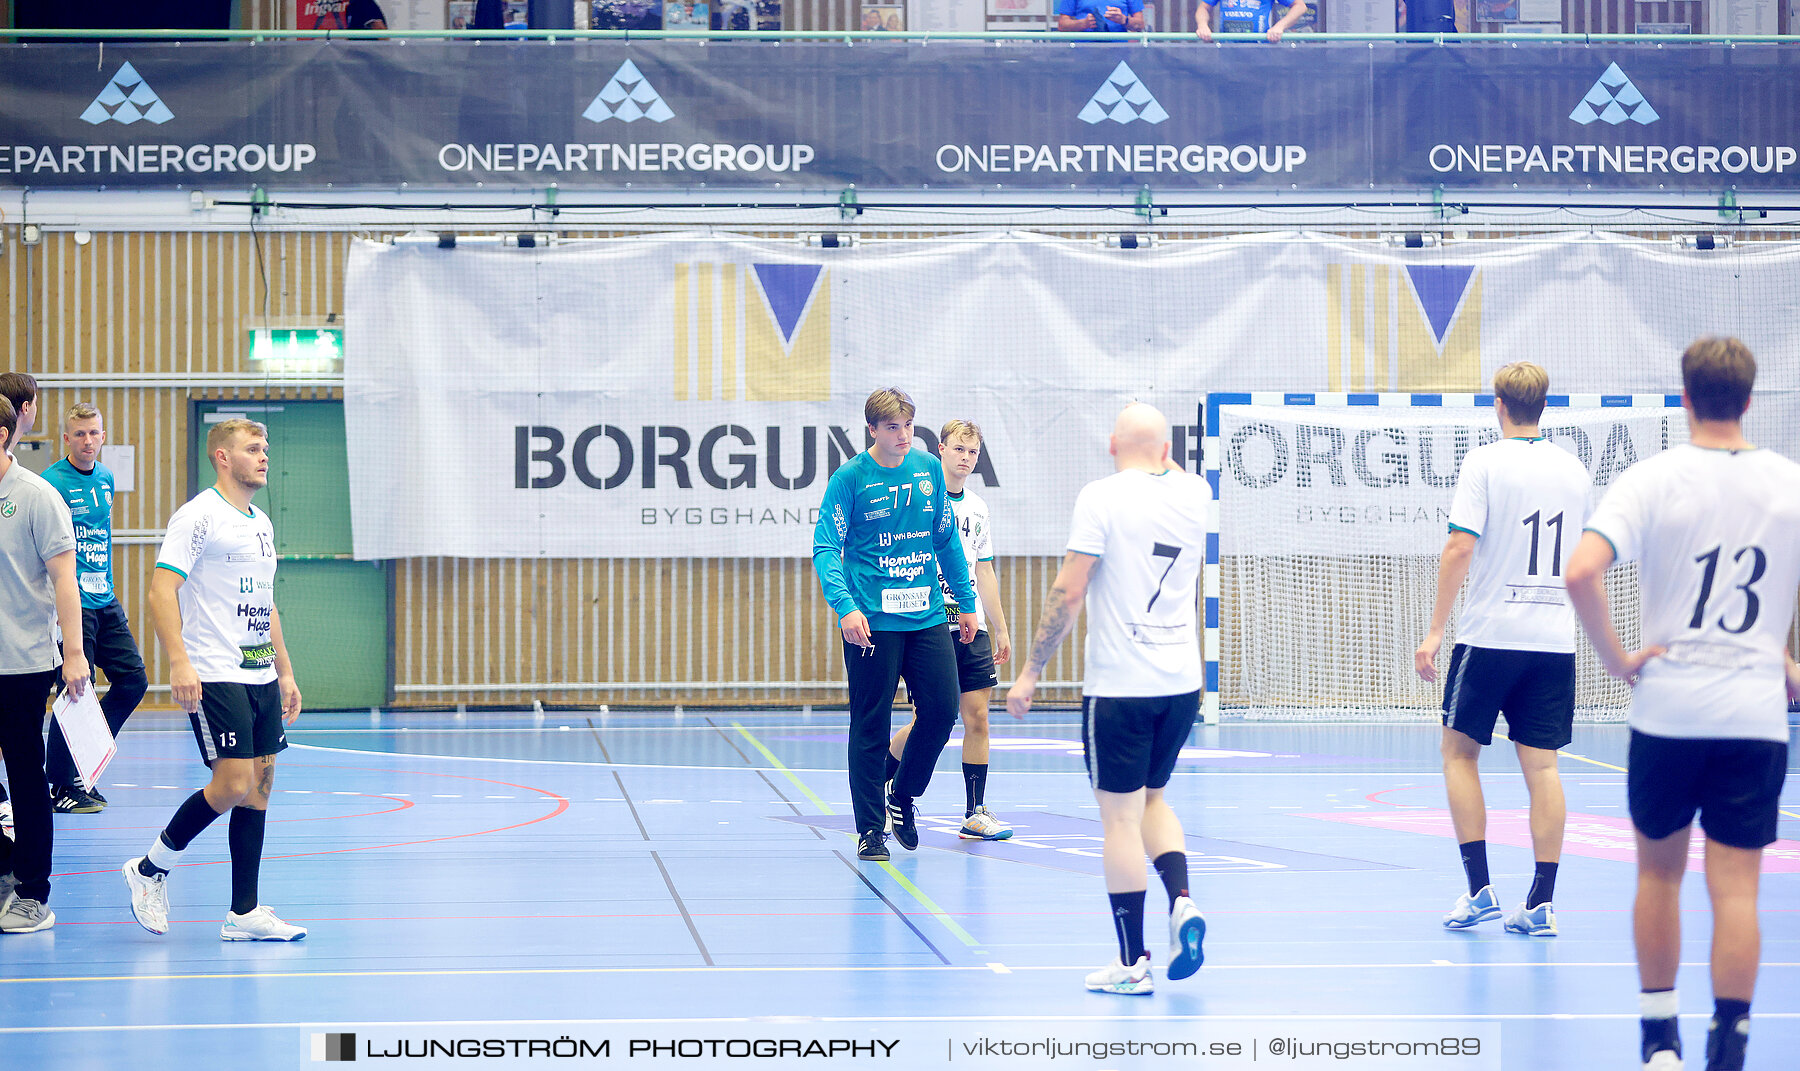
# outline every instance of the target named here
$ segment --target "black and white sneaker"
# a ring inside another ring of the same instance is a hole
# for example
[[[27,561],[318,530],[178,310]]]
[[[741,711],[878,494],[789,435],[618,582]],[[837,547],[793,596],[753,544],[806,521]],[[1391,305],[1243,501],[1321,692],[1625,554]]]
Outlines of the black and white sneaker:
[[[888,814],[895,839],[907,850],[916,850],[919,838],[915,822],[915,809],[911,802],[900,803],[897,798],[890,797],[888,804]]]
[[[54,813],[77,814],[88,814],[100,812],[106,805],[94,799],[81,789],[74,786],[58,786],[53,793],[53,809]]]
[[[1711,1022],[1706,1048],[1707,1060],[1706,1071],[1742,1071],[1745,1065],[1747,1043],[1749,1030],[1749,1020],[1746,1016],[1724,1026],[1716,1016]]]
[[[1641,1053],[1644,1071],[1681,1071],[1683,1066],[1682,1051],[1677,1020],[1673,1018],[1662,1019],[1641,1019]]]
[[[886,846],[884,834],[880,831],[870,831],[860,835],[858,847],[858,858],[867,861],[886,861],[890,859],[890,854]]]

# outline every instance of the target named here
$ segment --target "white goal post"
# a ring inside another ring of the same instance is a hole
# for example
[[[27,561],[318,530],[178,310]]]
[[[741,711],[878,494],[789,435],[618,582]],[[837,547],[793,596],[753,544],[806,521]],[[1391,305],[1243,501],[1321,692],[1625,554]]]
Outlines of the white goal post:
[[[1203,464],[1213,491],[1203,583],[1206,674],[1205,717],[1310,720],[1352,718],[1435,719],[1442,693],[1413,672],[1412,653],[1428,626],[1455,479],[1467,449],[1500,436],[1491,394],[1317,393],[1210,393],[1205,406]],[[1581,458],[1595,478],[1595,500],[1625,467],[1688,437],[1679,395],[1576,395],[1551,395],[1540,424],[1551,439]],[[1629,690],[1604,675],[1584,638],[1578,642],[1577,716],[1585,721],[1622,719]],[[1636,568],[1629,564],[1612,569],[1606,578],[1616,621],[1628,646],[1638,635]],[[1442,650],[1454,644],[1454,615]]]

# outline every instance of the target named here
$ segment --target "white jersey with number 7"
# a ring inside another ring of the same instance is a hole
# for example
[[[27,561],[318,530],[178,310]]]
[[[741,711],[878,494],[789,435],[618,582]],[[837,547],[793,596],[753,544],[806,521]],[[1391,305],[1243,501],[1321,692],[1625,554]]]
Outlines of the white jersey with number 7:
[[[1198,690],[1205,681],[1199,644],[1198,587],[1204,562],[1210,485],[1200,477],[1173,467],[1159,475],[1130,468],[1086,485],[1076,501],[1068,550],[1098,557],[1088,586],[1085,695],[1119,697],[1179,695]]]

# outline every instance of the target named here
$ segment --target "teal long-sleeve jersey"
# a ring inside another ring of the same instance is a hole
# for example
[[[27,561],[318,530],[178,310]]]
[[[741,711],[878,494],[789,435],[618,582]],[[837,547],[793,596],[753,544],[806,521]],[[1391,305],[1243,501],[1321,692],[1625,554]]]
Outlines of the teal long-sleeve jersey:
[[[959,605],[974,606],[976,597],[943,482],[942,463],[927,452],[914,447],[893,469],[880,465],[867,450],[838,469],[829,480],[814,535],[813,561],[826,602],[841,617],[857,609],[865,614],[873,631],[910,631],[943,624],[945,614],[943,594],[936,577],[940,569]]]

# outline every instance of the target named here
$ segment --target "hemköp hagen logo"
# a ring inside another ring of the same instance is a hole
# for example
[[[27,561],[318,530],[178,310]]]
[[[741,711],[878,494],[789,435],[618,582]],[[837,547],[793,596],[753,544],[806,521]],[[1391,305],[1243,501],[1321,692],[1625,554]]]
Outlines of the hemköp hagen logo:
[[[1659,115],[1615,61],[1609,65],[1568,117],[1577,124],[1588,125],[1598,120],[1616,126],[1629,120],[1646,126],[1659,120]]]

